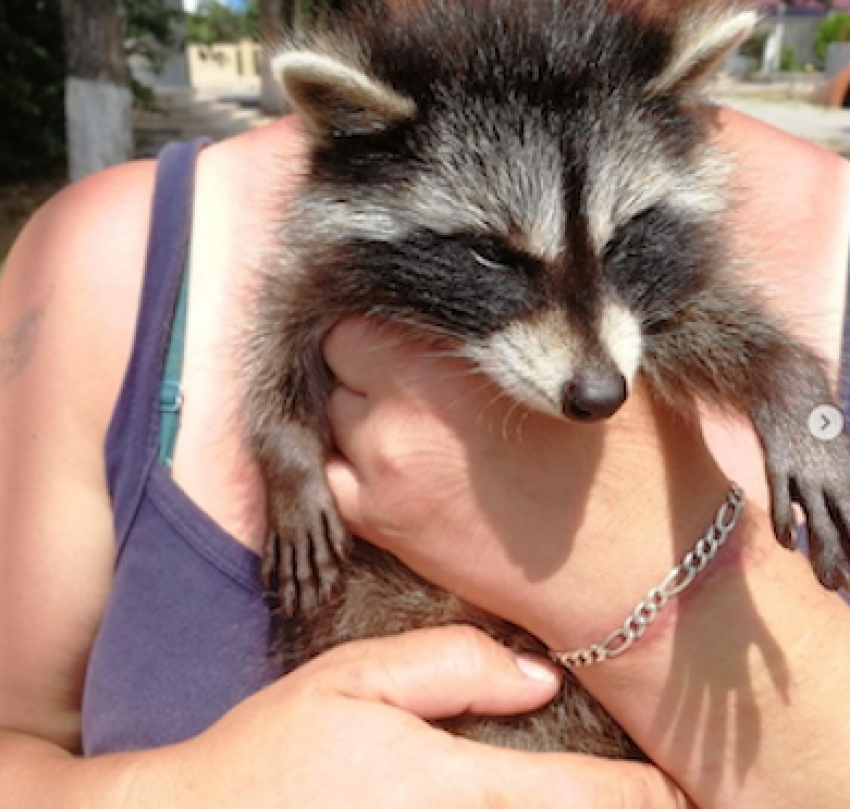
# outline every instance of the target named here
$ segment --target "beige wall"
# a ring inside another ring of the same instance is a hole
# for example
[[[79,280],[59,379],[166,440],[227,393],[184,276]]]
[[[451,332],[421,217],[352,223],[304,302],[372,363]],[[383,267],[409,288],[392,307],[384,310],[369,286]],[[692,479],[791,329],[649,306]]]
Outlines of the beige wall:
[[[191,45],[187,48],[190,82],[193,87],[200,90],[231,85],[246,80],[259,80],[261,48],[253,41],[245,40],[237,44],[220,44],[211,46]]]

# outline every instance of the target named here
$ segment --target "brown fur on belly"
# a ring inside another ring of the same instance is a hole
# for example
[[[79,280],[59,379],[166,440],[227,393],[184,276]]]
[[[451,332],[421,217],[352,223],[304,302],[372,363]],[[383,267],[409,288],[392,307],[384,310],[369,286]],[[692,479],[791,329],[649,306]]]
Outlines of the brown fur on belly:
[[[286,618],[281,614],[275,623],[273,653],[286,672],[341,644],[352,641],[392,635],[415,629],[460,624],[475,626],[515,651],[546,655],[546,649],[537,639],[517,626],[487,614],[423,580],[386,552],[358,540],[350,563],[344,567],[342,593],[332,604],[323,606],[313,618]],[[571,673],[566,672],[562,691],[547,706],[525,715],[508,717],[486,717],[465,715],[434,724],[458,735],[496,746],[528,751],[575,752],[605,757],[645,760],[645,756],[613,719],[590,695]]]

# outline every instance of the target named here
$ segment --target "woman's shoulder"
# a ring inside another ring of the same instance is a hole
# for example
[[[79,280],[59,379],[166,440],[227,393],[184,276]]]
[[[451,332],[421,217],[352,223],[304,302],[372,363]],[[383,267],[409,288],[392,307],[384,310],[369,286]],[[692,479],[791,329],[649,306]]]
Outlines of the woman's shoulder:
[[[30,377],[35,383],[47,375],[68,382],[88,370],[98,369],[91,377],[92,392],[116,390],[129,353],[143,272],[155,163],[142,160],[113,168],[71,185],[47,202],[26,226],[8,257],[0,286],[0,324],[6,356],[3,360],[5,387],[19,381],[23,386]],[[87,396],[91,417],[105,424],[110,406],[109,397]]]
[[[730,158],[735,177],[735,184],[742,193],[741,203],[761,229],[781,232],[786,243],[804,243],[806,249],[822,232],[830,231],[844,239],[849,226],[843,227],[850,219],[850,161],[833,151],[788,133],[742,112],[724,107],[720,112],[719,146]],[[790,233],[784,228],[788,225],[793,226]]]
[[[850,256],[850,163],[836,153],[793,136],[737,111],[725,110],[721,114],[720,146],[731,156],[738,199],[734,212],[734,232],[755,281],[765,289],[767,297],[791,326],[833,363],[837,363],[847,291],[848,260]]]

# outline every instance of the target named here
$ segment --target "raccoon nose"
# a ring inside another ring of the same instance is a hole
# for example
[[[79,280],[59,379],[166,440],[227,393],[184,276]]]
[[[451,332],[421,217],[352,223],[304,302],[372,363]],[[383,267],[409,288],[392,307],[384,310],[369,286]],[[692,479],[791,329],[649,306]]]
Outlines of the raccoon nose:
[[[565,385],[562,406],[564,414],[567,418],[578,421],[589,422],[605,419],[617,412],[627,399],[628,387],[625,377],[620,373],[606,374],[582,373]]]

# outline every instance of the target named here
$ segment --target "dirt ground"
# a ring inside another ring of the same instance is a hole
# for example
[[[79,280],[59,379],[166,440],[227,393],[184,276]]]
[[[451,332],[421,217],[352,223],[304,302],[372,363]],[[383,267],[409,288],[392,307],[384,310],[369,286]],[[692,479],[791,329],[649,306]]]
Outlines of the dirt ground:
[[[45,201],[64,186],[66,181],[63,177],[56,177],[0,185],[0,265],[4,262],[14,241],[28,219]]]

